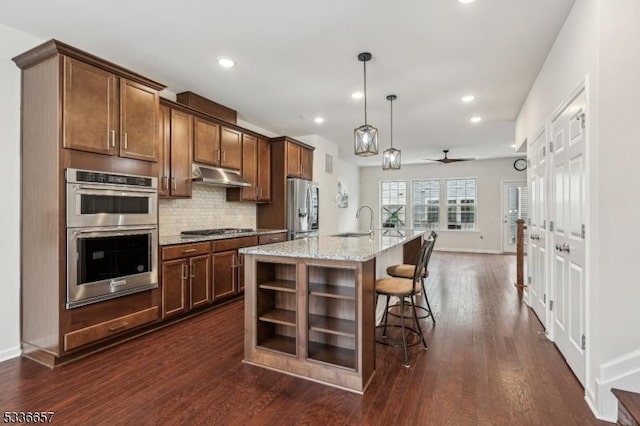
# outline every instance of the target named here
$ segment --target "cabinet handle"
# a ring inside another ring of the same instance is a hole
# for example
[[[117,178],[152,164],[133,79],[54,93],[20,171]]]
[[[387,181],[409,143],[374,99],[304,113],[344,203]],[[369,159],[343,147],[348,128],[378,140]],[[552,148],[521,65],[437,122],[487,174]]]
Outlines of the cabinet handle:
[[[183,276],[182,277],[183,280],[187,280],[188,278],[187,264],[183,264],[182,267]]]
[[[244,256],[242,255],[238,255],[239,265],[240,267],[244,265],[243,258],[244,260]]]
[[[221,153],[220,149],[216,149],[216,160],[219,161],[220,161],[221,157]]]
[[[190,274],[191,278],[195,278],[195,265],[192,263],[190,266],[191,272]]]
[[[238,267],[236,255],[234,253],[232,261],[232,268],[236,268]]]
[[[187,249],[183,250],[182,254],[183,253],[184,254],[196,252],[198,250],[195,248],[191,248],[193,249]]]
[[[171,178],[173,185],[173,189],[174,191],[177,190],[177,185],[176,178],[174,177]]]
[[[110,143],[111,147],[115,147],[115,130],[110,130]],[[109,147],[109,142],[107,143],[108,147]]]
[[[111,332],[119,330],[125,328],[129,325],[127,322],[125,322],[118,325],[109,327],[109,331]]]
[[[128,148],[128,139],[126,131],[123,135],[124,139],[124,150],[127,150]]]
[[[169,178],[167,176],[163,176],[162,181],[163,189],[169,190],[167,189],[169,189],[168,184],[169,186],[168,182]]]
[[[259,190],[259,198],[262,198],[262,188],[260,185]]]
[[[220,161],[226,161],[226,151],[224,150],[221,151],[222,155],[222,160]]]

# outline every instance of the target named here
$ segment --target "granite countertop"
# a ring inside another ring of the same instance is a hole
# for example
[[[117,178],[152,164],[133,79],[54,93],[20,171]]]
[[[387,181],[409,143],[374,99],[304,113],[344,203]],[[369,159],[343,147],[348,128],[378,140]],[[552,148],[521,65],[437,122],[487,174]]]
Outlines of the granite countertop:
[[[257,229],[256,231],[231,234],[225,234],[202,236],[195,236],[183,237],[180,235],[175,235],[159,236],[159,245],[162,246],[178,244],[186,244],[191,243],[225,239],[272,234],[286,232],[286,229]]]
[[[405,243],[424,234],[426,231],[406,229],[399,231],[386,228],[377,230],[372,238],[367,235],[355,237],[321,236],[264,245],[238,249],[241,254],[302,258],[364,262],[374,258],[380,254],[394,247]]]

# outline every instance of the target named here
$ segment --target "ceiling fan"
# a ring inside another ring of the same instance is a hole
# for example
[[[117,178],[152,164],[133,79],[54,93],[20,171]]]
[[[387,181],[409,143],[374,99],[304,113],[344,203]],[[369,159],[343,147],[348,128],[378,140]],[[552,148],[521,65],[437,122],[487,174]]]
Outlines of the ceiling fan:
[[[449,150],[444,148],[443,152],[444,154],[444,158],[438,159],[424,159],[430,161],[439,162],[445,164],[456,162],[467,161],[475,160],[475,158],[448,158],[447,154],[448,154]]]

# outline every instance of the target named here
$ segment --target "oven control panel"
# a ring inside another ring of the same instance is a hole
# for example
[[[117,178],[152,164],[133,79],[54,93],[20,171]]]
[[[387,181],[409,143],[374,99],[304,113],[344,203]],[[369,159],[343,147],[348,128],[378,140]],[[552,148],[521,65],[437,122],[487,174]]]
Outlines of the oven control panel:
[[[108,184],[123,185],[139,187],[153,188],[155,187],[153,178],[141,176],[116,174],[92,171],[69,169],[67,171],[67,182],[87,183]]]

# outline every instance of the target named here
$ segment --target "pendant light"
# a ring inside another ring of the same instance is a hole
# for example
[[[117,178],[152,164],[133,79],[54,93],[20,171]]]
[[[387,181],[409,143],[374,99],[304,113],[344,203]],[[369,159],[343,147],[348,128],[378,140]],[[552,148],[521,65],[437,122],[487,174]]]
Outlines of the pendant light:
[[[401,168],[401,151],[397,149],[393,148],[393,101],[398,97],[395,95],[389,95],[385,98],[390,101],[391,109],[391,147],[383,151],[383,162],[382,166],[383,170],[397,170]]]
[[[354,149],[355,155],[366,157],[378,154],[378,131],[375,127],[371,126],[367,123],[367,103],[366,80],[366,62],[370,60],[372,57],[371,53],[363,52],[358,55],[358,59],[364,64],[364,100],[365,124],[359,127],[354,130]]]

